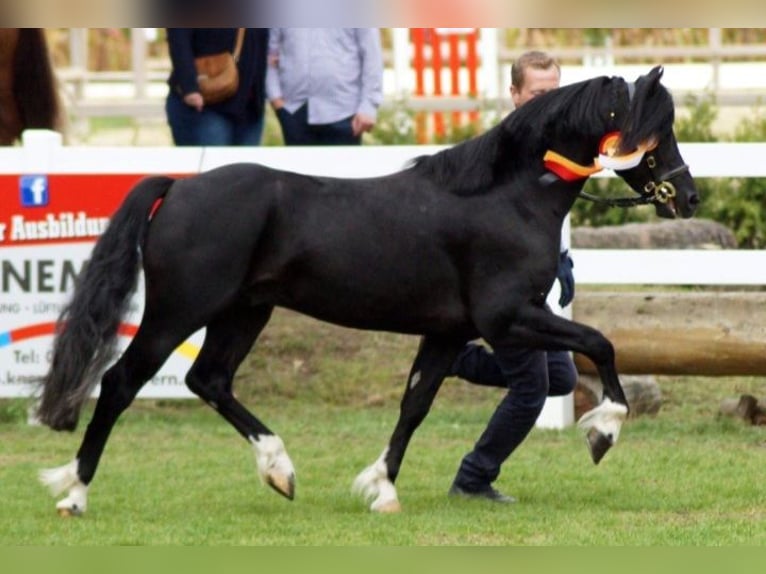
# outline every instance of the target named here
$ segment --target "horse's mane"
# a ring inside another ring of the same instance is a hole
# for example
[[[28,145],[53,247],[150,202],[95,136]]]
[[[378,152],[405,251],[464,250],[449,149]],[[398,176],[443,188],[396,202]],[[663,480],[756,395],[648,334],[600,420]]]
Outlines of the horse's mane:
[[[633,151],[639,143],[666,131],[673,123],[673,101],[667,90],[648,76],[642,76],[636,83],[635,93],[629,104],[627,83],[621,78],[603,76],[565,86],[535,98],[507,116],[497,125],[481,135],[430,156],[422,156],[414,159],[412,169],[418,173],[436,181],[440,187],[451,193],[462,195],[480,194],[488,191],[491,183],[503,180],[502,175],[529,168],[529,157],[541,156],[554,137],[570,134],[577,141],[587,134],[599,138],[609,131],[618,130],[622,133],[621,144],[625,151]]]
[[[419,156],[412,161],[412,169],[417,173],[437,182],[442,189],[460,195],[469,195],[479,193],[487,189],[494,178],[493,165],[498,153],[498,143],[500,139],[500,125],[492,128],[483,134],[432,155]]]
[[[535,98],[517,110],[509,114],[497,125],[481,135],[430,156],[421,156],[414,161],[414,169],[439,183],[440,187],[459,195],[472,195],[488,191],[490,183],[498,181],[498,176],[513,169],[522,169],[523,159],[537,153],[552,134],[552,130],[581,128],[596,117],[600,97],[606,77],[568,85]]]

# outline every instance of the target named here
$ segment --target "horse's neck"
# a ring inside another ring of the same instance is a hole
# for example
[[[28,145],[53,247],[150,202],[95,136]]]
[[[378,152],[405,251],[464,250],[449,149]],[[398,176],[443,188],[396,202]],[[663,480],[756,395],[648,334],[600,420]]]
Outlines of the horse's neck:
[[[514,198],[514,202],[531,206],[545,205],[546,217],[563,220],[572,208],[584,185],[585,179],[568,182],[563,180],[545,168],[542,154],[535,154],[524,158],[520,163],[524,168],[511,168],[506,173],[506,180],[500,185],[502,193]]]

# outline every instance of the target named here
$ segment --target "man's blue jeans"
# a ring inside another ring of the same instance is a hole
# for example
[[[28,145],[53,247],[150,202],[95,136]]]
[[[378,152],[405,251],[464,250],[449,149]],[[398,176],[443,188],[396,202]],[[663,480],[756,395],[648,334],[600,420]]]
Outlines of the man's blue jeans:
[[[313,125],[308,123],[308,105],[306,104],[291,114],[284,107],[277,110],[276,114],[281,126],[284,139],[286,145],[361,145],[361,135],[355,136],[353,132],[352,123],[353,116],[344,119],[330,124]]]

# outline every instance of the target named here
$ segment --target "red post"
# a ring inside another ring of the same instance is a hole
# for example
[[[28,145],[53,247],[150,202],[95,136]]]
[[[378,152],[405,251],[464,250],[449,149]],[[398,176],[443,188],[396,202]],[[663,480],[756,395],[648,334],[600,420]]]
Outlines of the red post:
[[[460,95],[460,74],[461,60],[459,50],[460,39],[458,35],[454,34],[448,35],[449,49],[450,72],[451,80],[451,95],[456,96]],[[462,114],[458,111],[453,111],[451,117],[451,122],[453,130],[457,126],[461,125]]]
[[[430,43],[432,48],[431,60],[434,84],[434,95],[439,96],[443,95],[441,74],[442,73],[441,38],[434,28],[428,29]],[[437,110],[434,114],[434,131],[439,136],[443,136],[445,132],[443,113]]]
[[[424,28],[411,28],[411,36],[414,50],[413,57],[413,65],[415,73],[416,84],[415,89],[415,95],[420,96],[424,95],[425,91],[424,86],[424,70],[425,66],[424,47]]]
[[[415,96],[421,96],[425,95],[425,87],[424,76],[426,63],[425,58],[425,29],[421,28],[412,28],[410,32],[413,45],[413,66],[415,73]],[[428,138],[427,129],[427,116],[422,112],[417,112],[414,119],[416,136],[418,143],[426,143]]]
[[[477,76],[478,74],[478,60],[476,47],[478,39],[478,32],[475,30],[466,36],[467,49],[466,60],[466,66],[468,70],[469,85],[468,94],[474,97],[478,96]],[[475,110],[469,113],[471,123],[476,123],[479,119],[479,112]]]

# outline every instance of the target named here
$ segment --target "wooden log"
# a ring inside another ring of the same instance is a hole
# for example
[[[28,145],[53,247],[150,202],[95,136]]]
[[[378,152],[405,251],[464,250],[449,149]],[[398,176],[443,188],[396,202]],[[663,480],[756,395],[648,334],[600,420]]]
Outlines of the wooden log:
[[[736,237],[730,229],[720,223],[711,220],[697,219],[682,220],[680,219],[647,223],[632,223],[613,226],[591,227],[573,227],[571,233],[571,245],[576,248],[641,249],[702,249],[719,248],[729,249],[737,247]]]
[[[634,374],[725,376],[749,376],[766,374],[766,292],[591,292],[580,290],[573,303],[573,319],[600,330],[615,346],[617,368],[620,373]],[[576,354],[574,359],[580,373],[595,374],[595,367],[586,357]]]

